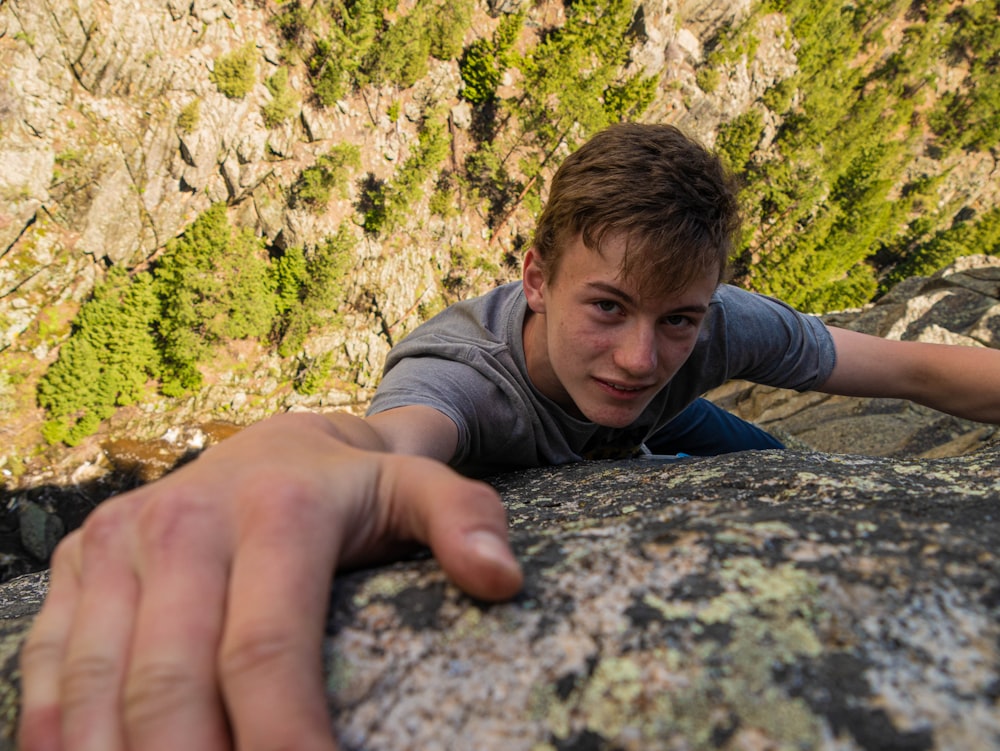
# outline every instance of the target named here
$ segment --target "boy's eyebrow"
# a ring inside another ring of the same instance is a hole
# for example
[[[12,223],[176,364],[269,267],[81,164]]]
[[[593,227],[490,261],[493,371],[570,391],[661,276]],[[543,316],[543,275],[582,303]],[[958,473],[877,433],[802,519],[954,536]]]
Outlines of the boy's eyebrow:
[[[637,304],[632,296],[623,290],[613,285],[599,281],[587,282],[587,286],[597,291],[617,297],[627,304],[635,307]],[[675,313],[689,312],[692,313],[706,313],[709,306],[697,304],[690,305],[682,305],[672,309],[668,312]]]

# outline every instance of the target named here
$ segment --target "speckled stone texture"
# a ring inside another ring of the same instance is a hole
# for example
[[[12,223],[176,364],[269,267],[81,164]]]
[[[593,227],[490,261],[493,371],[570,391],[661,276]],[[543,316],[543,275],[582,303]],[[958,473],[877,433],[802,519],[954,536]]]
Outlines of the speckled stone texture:
[[[514,545],[526,568],[526,588],[514,601],[499,605],[476,603],[448,584],[433,560],[425,557],[338,578],[332,602],[328,659],[331,715],[344,750],[588,751],[592,749],[897,749],[1000,749],[1000,445],[963,458],[908,460],[793,452],[751,452],[710,459],[584,463],[505,476],[496,480],[510,510]],[[17,693],[12,656],[44,579],[34,576],[0,587],[0,647],[8,722]]]

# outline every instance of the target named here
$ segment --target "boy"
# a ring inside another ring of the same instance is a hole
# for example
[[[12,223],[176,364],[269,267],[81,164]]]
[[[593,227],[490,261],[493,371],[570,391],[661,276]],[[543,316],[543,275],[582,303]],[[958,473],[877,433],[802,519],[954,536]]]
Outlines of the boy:
[[[381,559],[413,540],[429,545],[449,576],[474,596],[487,599],[509,598],[520,588],[521,574],[508,546],[504,512],[494,491],[449,469],[447,463],[469,474],[662,447],[684,429],[683,447],[704,440],[712,451],[766,442],[754,429],[696,400],[706,389],[736,377],[782,386],[844,394],[904,397],[966,417],[1000,424],[1000,351],[890,341],[826,327],[778,302],[720,285],[738,222],[735,189],[716,158],[669,126],[620,125],[605,131],[568,158],[557,174],[523,269],[523,282],[454,307],[407,338],[389,356],[384,380],[366,417],[283,414],[252,426],[161,481],[103,503],[54,555],[50,593],[22,653],[23,708],[19,739],[22,749],[332,748],[320,671],[320,646],[333,568]],[[736,437],[704,426],[705,417]]]

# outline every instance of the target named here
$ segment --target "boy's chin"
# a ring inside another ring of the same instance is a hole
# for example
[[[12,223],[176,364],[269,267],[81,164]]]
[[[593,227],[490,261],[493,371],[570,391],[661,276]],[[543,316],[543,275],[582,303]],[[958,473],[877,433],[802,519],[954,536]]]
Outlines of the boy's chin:
[[[616,429],[622,429],[630,427],[641,415],[643,410],[616,411],[613,413],[601,410],[593,410],[590,414],[583,412],[584,419],[602,427]]]

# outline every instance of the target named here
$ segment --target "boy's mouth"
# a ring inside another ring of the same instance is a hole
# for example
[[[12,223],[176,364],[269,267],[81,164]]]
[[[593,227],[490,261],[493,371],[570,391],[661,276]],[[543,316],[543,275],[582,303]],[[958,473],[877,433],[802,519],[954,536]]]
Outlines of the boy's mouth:
[[[649,384],[628,385],[608,381],[598,378],[594,378],[597,382],[606,388],[622,394],[630,394],[644,391],[651,387]]]

